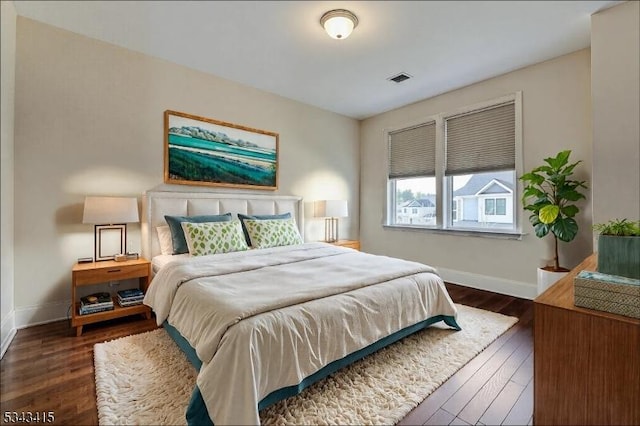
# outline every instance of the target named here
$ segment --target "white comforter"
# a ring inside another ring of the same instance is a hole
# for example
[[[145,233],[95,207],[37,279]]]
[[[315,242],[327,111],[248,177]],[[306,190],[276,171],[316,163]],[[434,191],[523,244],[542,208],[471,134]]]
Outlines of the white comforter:
[[[193,258],[172,262],[158,272],[143,302],[154,309],[159,326],[166,319],[188,340],[203,363],[197,381],[209,413],[214,424],[259,424],[257,403],[274,390],[297,384],[326,365],[404,328],[436,315],[456,315],[456,309],[434,269],[425,265],[382,256],[377,256],[322,243],[310,243],[301,245]]]

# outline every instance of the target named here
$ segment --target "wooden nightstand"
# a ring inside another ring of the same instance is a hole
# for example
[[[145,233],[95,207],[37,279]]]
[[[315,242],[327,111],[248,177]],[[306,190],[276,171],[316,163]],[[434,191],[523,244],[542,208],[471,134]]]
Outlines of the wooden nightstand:
[[[344,247],[352,248],[359,251],[360,249],[360,242],[357,240],[338,240],[338,241],[330,243],[331,244]]]
[[[86,263],[76,263],[72,270],[72,312],[71,325],[76,328],[76,335],[81,336],[83,325],[136,314],[143,314],[147,319],[151,319],[151,311],[149,307],[143,304],[125,307],[118,306],[117,298],[114,298],[114,309],[96,313],[80,315],[79,310],[80,304],[77,295],[77,287],[128,279],[139,278],[140,289],[145,293],[150,283],[151,269],[151,264],[147,259],[141,259],[118,262],[112,261],[106,261]]]

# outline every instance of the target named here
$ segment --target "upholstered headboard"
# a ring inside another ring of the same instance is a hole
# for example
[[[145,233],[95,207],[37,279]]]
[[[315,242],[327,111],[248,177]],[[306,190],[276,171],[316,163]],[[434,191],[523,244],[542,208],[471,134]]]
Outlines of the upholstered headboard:
[[[295,219],[301,234],[304,240],[304,215],[302,197],[292,196],[232,193],[192,192],[148,191],[142,197],[142,219],[141,223],[142,255],[149,260],[161,253],[156,228],[157,226],[166,225],[164,215],[177,215],[188,216],[208,214],[223,214],[229,212],[236,218],[237,213],[252,215],[290,213]]]

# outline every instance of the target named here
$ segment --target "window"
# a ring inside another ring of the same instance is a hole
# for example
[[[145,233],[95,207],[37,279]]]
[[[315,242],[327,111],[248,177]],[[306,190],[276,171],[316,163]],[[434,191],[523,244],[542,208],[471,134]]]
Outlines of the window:
[[[395,179],[392,183],[396,190],[394,196],[397,213],[395,217],[395,223],[402,225],[435,226],[435,177],[426,177],[424,178],[417,178]],[[411,210],[411,214],[407,213]]]
[[[514,224],[513,203],[516,184],[516,176],[513,170],[508,171],[476,173],[451,177],[453,183],[452,198],[458,201],[460,214],[452,215],[451,229],[457,229],[472,230],[477,229],[485,231],[508,232],[515,229]]]
[[[506,215],[506,198],[486,198],[485,201],[485,215],[499,215],[503,216]]]
[[[495,199],[486,199],[485,202],[485,215],[495,215]]]
[[[521,94],[517,93],[496,100],[427,118],[422,123],[388,132],[389,158],[387,225],[421,227],[436,229],[504,233],[518,233],[517,212],[519,202],[516,175],[521,169]],[[399,214],[403,207],[410,207],[411,214]]]
[[[436,200],[435,191],[435,152],[436,130],[435,121],[432,121],[389,133],[389,177],[391,198],[393,199],[392,205],[397,207],[392,211],[397,211],[402,207],[402,214],[393,215],[392,223],[402,225],[433,226],[436,224],[435,219]],[[407,207],[411,208],[411,214],[407,214]]]
[[[458,211],[459,199],[454,199],[452,203],[452,212],[451,210],[452,216],[452,220],[455,222],[459,221],[458,220]]]

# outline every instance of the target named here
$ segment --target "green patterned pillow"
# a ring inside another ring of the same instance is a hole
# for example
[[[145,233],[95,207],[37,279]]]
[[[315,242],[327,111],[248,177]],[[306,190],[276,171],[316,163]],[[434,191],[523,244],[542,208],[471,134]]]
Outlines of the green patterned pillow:
[[[252,248],[264,248],[291,245],[302,244],[303,241],[297,227],[294,218],[288,219],[266,220],[257,220],[245,219],[244,223],[250,238]]]
[[[189,252],[192,256],[198,256],[239,251],[243,251],[248,249],[242,230],[241,223],[237,220],[221,222],[196,223],[184,222],[181,225],[183,229]]]

